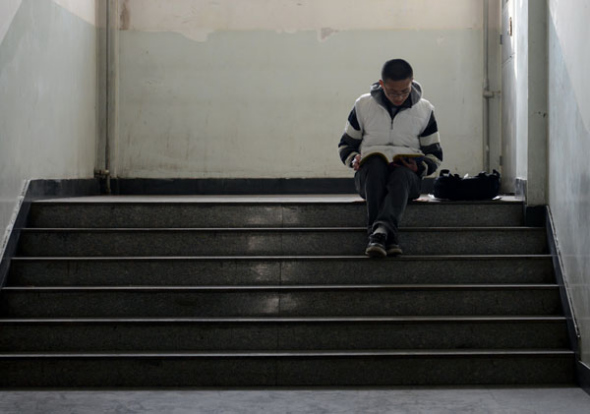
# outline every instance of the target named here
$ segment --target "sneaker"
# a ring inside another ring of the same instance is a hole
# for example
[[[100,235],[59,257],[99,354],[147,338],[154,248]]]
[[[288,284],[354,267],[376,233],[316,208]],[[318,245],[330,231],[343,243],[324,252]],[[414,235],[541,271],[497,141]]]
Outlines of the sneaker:
[[[397,237],[398,236],[393,235],[389,235],[386,242],[386,252],[388,256],[396,256],[402,254],[402,250],[398,244]]]
[[[386,252],[388,256],[394,256],[401,255],[403,252],[399,245],[394,243],[388,243],[386,247]]]
[[[383,233],[374,233],[369,236],[369,243],[366,249],[365,254],[371,257],[386,257],[387,253],[385,248],[385,244],[387,239],[387,235]]]

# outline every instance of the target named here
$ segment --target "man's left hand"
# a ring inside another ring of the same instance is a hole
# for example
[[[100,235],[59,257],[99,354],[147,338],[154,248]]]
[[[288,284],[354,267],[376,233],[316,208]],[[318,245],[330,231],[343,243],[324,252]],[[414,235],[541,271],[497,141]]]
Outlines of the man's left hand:
[[[400,164],[405,167],[411,170],[416,174],[418,170],[418,166],[414,158],[401,158],[399,161]]]

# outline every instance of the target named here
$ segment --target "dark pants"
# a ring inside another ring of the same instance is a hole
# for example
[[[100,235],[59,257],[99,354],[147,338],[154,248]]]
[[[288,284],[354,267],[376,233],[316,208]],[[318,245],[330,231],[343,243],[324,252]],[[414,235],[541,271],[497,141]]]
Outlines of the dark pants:
[[[362,166],[355,174],[355,186],[360,196],[366,200],[368,232],[372,233],[380,224],[388,230],[389,241],[397,244],[398,227],[408,202],[408,201],[419,197],[421,188],[421,178],[408,168],[400,166],[390,166],[381,156],[374,156],[365,160]]]

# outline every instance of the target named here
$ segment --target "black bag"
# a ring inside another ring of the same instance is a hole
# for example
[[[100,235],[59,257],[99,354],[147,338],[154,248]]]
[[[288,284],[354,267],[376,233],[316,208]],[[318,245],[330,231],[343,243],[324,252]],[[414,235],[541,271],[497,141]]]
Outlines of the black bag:
[[[467,176],[463,178],[456,174],[450,174],[450,170],[441,170],[439,177],[434,180],[434,196],[437,198],[455,200],[478,200],[493,199],[498,195],[500,186],[500,173],[494,169],[492,174],[483,171],[476,176],[471,177]]]

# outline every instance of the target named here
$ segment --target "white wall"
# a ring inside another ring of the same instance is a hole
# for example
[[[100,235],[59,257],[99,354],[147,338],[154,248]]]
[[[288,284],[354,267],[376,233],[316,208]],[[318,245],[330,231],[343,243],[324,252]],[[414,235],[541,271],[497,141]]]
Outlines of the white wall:
[[[2,235],[9,224],[25,180],[40,178],[88,178],[93,176],[96,150],[97,123],[97,34],[95,8],[95,0],[3,0],[0,4],[0,228]]]
[[[502,118],[503,190],[507,194],[515,191],[515,182],[517,178],[527,179],[528,121],[528,0],[509,0],[503,2],[503,38],[502,99],[503,113]]]
[[[116,170],[121,177],[232,177],[347,177],[352,173],[340,163],[336,148],[350,110],[357,96],[368,91],[371,83],[379,79],[381,65],[385,60],[396,57],[406,58],[414,65],[416,78],[424,87],[424,96],[435,105],[445,153],[444,167],[460,173],[478,173],[483,167],[482,125],[482,28],[483,2],[471,0],[438,1],[374,0],[249,0],[245,1],[219,0],[214,2],[203,0],[126,0],[121,3],[119,118],[118,140],[110,145],[118,148]]]
[[[536,183],[532,199],[546,199],[555,227],[558,248],[563,264],[563,273],[581,336],[582,361],[590,366],[590,243],[590,166],[587,161],[590,150],[590,80],[587,75],[590,70],[590,29],[587,23],[590,18],[590,3],[584,0],[572,0],[568,1],[548,0],[548,12],[540,1],[534,3],[521,0],[509,0],[505,3],[504,20],[506,32],[508,27],[508,16],[513,16],[513,35],[511,41],[504,43],[504,136],[505,158],[509,160],[506,170],[514,174],[511,178],[519,177]],[[531,95],[537,95],[539,82],[538,75],[544,71],[541,60],[536,67],[529,67],[537,52],[528,54],[536,39],[530,37],[529,26],[535,31],[544,25],[545,20],[547,25],[548,72],[546,77],[548,85],[548,125],[539,121],[543,116],[543,112],[529,106],[539,104]],[[548,140],[536,140],[535,131],[548,130]],[[546,171],[540,171],[535,163],[548,164]],[[547,190],[543,184],[547,175]]]
[[[590,71],[590,28],[588,24],[590,17],[590,3],[585,0],[571,0],[567,1],[549,0],[549,23],[549,204],[555,225],[569,291],[582,338],[582,359],[586,364],[590,364],[590,181],[590,166],[588,159],[590,152],[590,80],[587,75]]]

